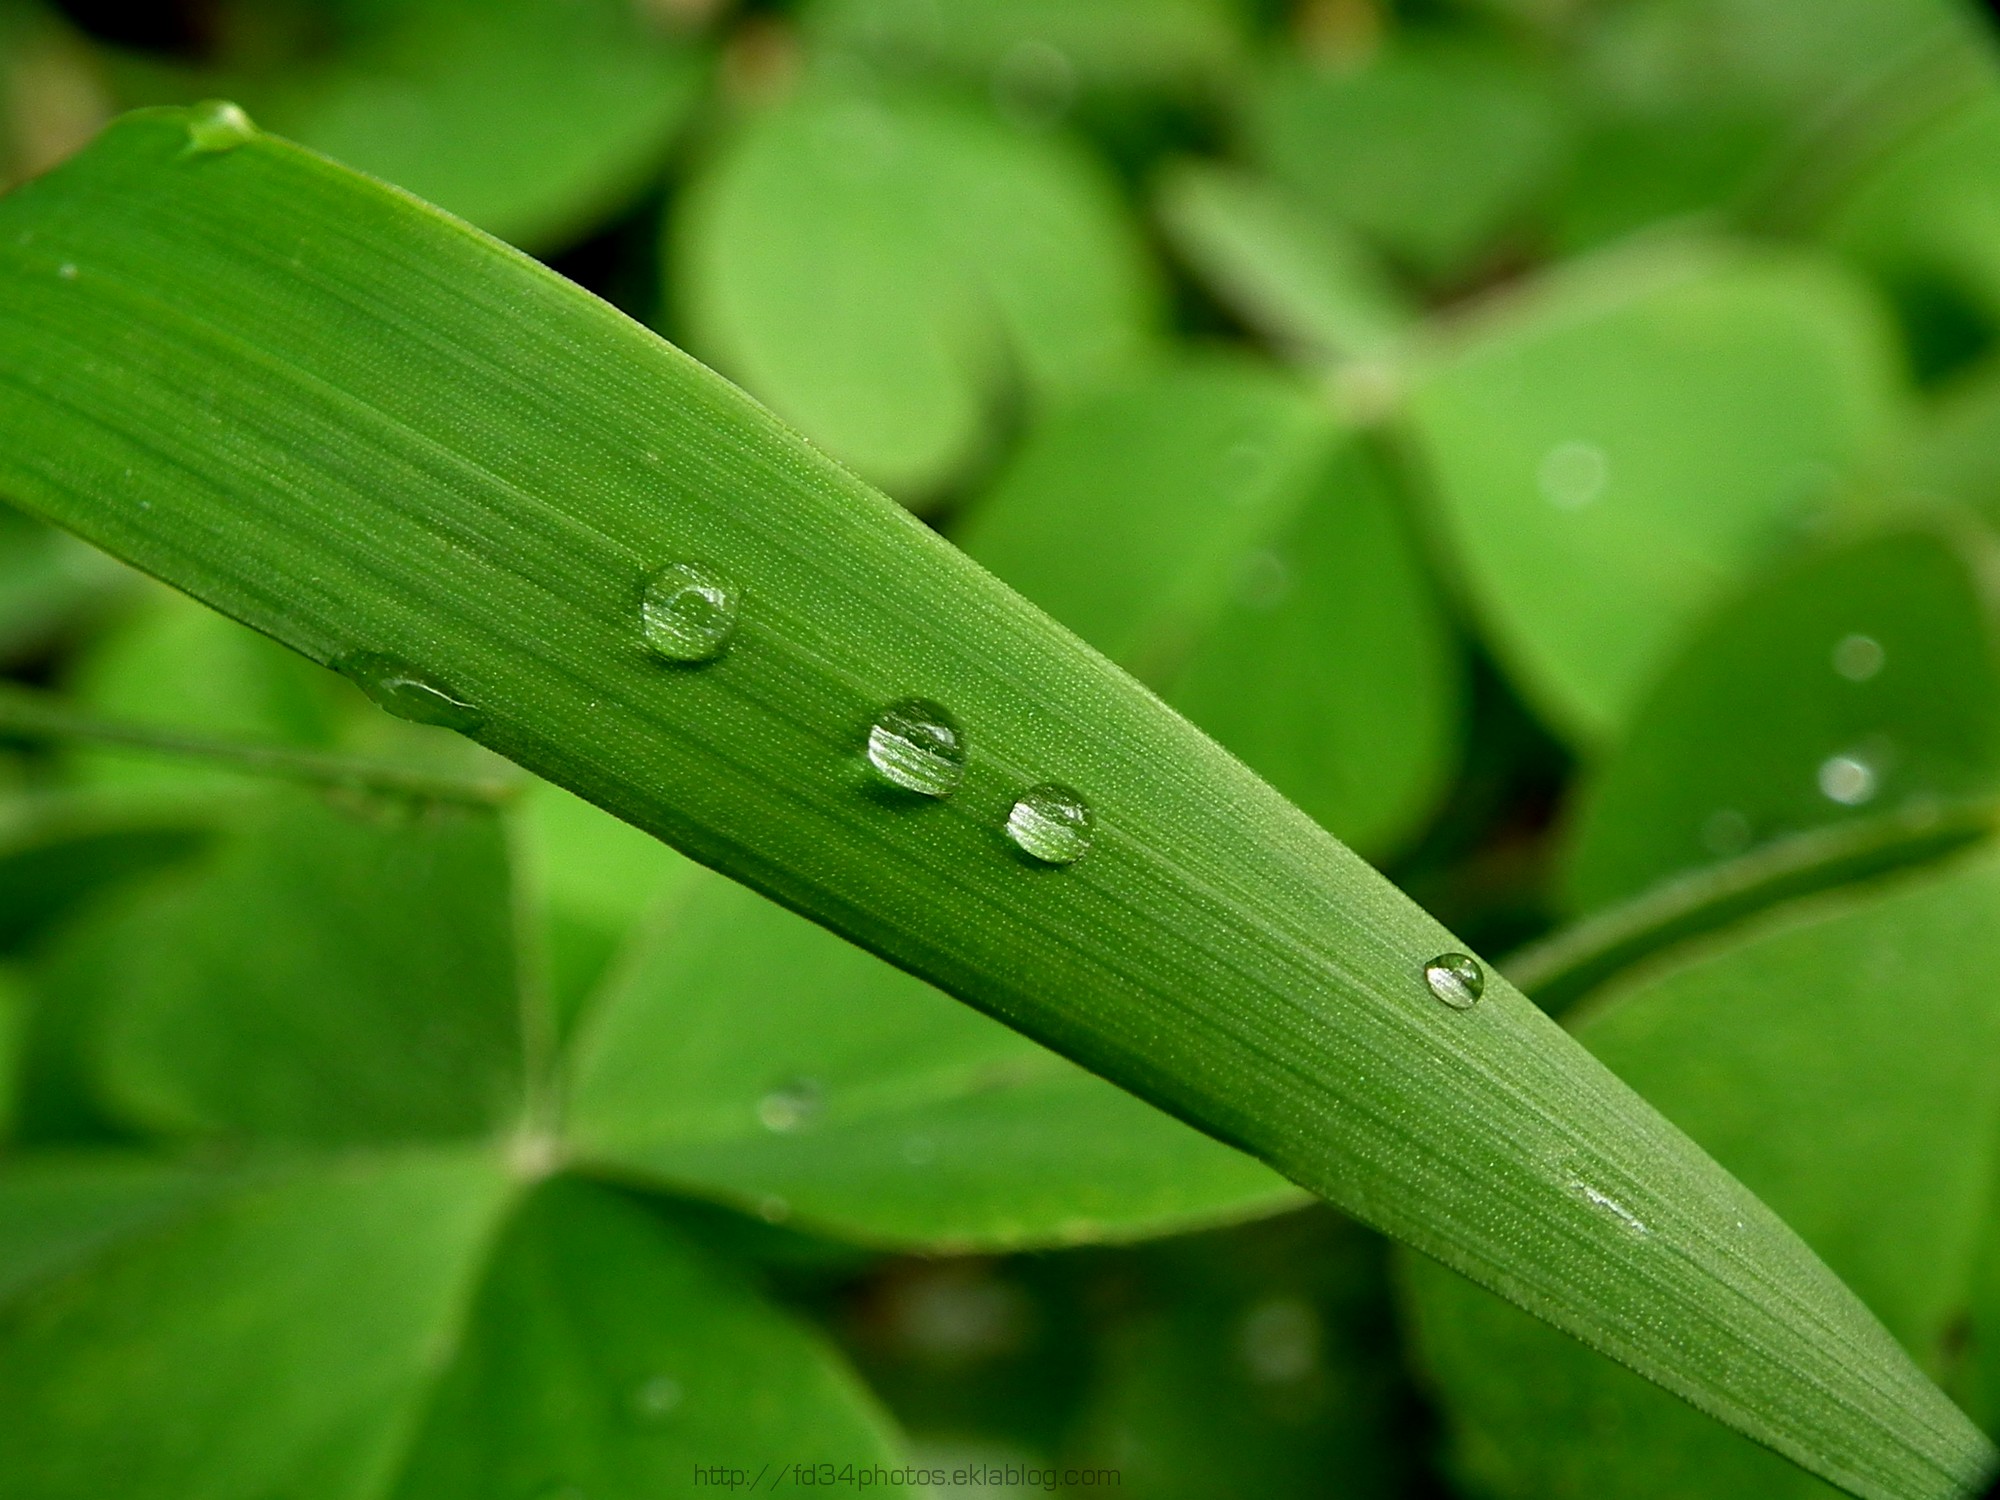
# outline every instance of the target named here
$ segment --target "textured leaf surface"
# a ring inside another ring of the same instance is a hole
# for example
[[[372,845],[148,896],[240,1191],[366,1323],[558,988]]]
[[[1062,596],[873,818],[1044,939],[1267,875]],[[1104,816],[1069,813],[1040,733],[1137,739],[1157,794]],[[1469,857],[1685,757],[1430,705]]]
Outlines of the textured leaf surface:
[[[1988,1063],[2000,1041],[2000,1008],[1989,985],[1966,979],[2000,965],[2000,867],[1985,855],[1943,874],[1900,883],[1886,891],[1803,905],[1608,994],[1578,1027],[1589,1047],[1786,1215],[1930,1368],[1943,1368],[1953,1323],[1965,1313],[1977,1240],[2000,1147],[2000,1081]],[[1560,1339],[1440,1268],[1410,1265],[1428,1361],[1457,1420],[1461,1462],[1498,1496],[1703,1497],[1828,1494],[1827,1490],[1576,1345]],[[1601,1188],[1579,1177],[1579,1193]]]
[[[1751,571],[1812,506],[1829,503],[1841,475],[1884,439],[1898,410],[1893,358],[1878,314],[1852,284],[1816,261],[1659,248],[1577,265],[1469,323],[1418,384],[1410,409],[1474,603],[1503,662],[1559,728],[1588,743],[1620,728],[1686,628]]]
[[[1367,867],[1162,704],[714,376],[567,284],[424,207],[273,139],[218,135],[218,119],[164,111],[130,119],[69,165],[0,202],[0,491],[326,663],[340,660],[411,711],[450,717],[493,748],[871,947],[1478,1278],[1867,1496],[1946,1496],[1989,1465],[1991,1449],[1788,1229],[1497,976],[1470,1012],[1442,1007],[1422,979],[1425,961],[1459,944]],[[707,667],[672,667],[644,651],[637,609],[650,571],[686,559],[724,570],[745,601],[733,648]],[[872,785],[861,751],[882,706],[918,693],[948,705],[970,745],[961,786],[945,801],[906,801]],[[1093,850],[1070,870],[1031,867],[999,830],[1023,788],[1052,778],[1082,789],[1098,811]],[[1568,1186],[1579,1176],[1630,1205],[1654,1231],[1644,1240]]]
[[[1323,403],[1290,378],[1246,362],[1206,360],[1165,369],[1076,403],[1035,430],[957,535],[971,556],[1150,684],[1337,836],[1371,852],[1405,835],[1441,789],[1457,725],[1460,669],[1441,605],[1408,532],[1393,482],[1372,450],[1335,427]]]
[[[1294,1206],[1301,1195],[1264,1167],[1197,1133],[814,925],[714,876],[704,876],[619,971],[581,1044],[570,1091],[573,1139],[585,1162],[734,1201],[750,1210],[873,1242],[959,1250],[1131,1237]]]

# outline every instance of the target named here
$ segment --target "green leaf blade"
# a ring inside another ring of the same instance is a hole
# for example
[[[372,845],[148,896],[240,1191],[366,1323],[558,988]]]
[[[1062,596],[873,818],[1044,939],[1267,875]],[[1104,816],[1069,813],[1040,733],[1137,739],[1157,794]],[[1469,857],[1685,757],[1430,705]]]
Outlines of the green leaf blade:
[[[325,663],[373,652],[434,683],[487,745],[873,949],[1469,1274],[1860,1495],[1942,1499],[1981,1476],[1993,1451],[1790,1231],[1497,976],[1473,1011],[1445,1010],[1425,987],[1423,964],[1459,944],[1361,862],[1152,697],[714,376],[565,283],[436,213],[268,137],[192,156],[185,114],[134,116],[68,166],[0,203],[0,490]],[[860,750],[873,714],[916,693],[947,703],[973,747],[954,797],[920,806],[871,792]],[[650,570],[683,559],[728,568],[747,604],[730,654],[693,671],[648,658],[637,609]],[[1099,814],[1095,848],[1071,870],[1036,868],[1014,856],[999,828],[1022,788],[1053,777],[1084,790]],[[1645,1223],[1646,1236],[1574,1185],[1582,1181]]]

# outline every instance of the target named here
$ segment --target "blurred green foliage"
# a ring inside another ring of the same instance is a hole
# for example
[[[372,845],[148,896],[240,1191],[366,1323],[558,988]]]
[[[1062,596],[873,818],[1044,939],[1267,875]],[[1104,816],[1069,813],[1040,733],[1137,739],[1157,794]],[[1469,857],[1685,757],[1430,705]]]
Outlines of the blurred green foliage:
[[[977,0],[0,0],[0,183],[51,167],[119,108],[210,97],[506,237],[686,345],[1149,685],[1479,945],[1522,941],[1712,887],[1795,839],[1891,816],[1918,835],[1724,910],[1698,939],[1639,941],[1569,1016],[1588,1045],[1788,1219],[1982,1423],[2000,1424],[2000,1084],[1993,857],[1920,837],[1932,819],[1983,829],[2000,787],[2000,72],[1984,15],[1953,0]],[[1774,1497],[1822,1486],[1449,1273],[1386,1251],[1256,1165],[547,785],[500,805],[268,785],[234,767],[18,731],[0,764],[0,1497],[643,1497],[692,1489],[697,1466],[900,1463],[1116,1469],[1132,1496]],[[17,681],[107,720],[490,778],[480,751],[384,716],[344,682],[13,512],[0,512],[0,658]]]

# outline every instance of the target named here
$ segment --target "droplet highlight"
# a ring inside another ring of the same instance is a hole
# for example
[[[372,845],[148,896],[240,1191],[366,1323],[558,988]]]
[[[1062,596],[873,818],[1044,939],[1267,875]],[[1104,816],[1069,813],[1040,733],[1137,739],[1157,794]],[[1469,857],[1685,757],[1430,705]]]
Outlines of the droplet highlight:
[[[891,786],[927,797],[942,798],[951,794],[962,781],[967,753],[965,738],[949,713],[940,705],[925,699],[906,699],[886,707],[871,724],[866,745],[866,757],[876,773]]]
[[[757,1111],[760,1124],[774,1133],[790,1133],[802,1129],[818,1115],[824,1104],[823,1090],[810,1080],[799,1079],[766,1094],[759,1102]]]
[[[1879,642],[1872,637],[1858,633],[1845,636],[1833,648],[1831,659],[1833,668],[1838,675],[1852,682],[1866,682],[1879,674],[1885,664],[1886,652]]]
[[[682,663],[701,663],[717,659],[727,652],[738,627],[741,595],[731,582],[716,570],[700,563],[678,562],[659,569],[649,578],[641,604],[643,632],[649,648],[661,658]]]
[[[1005,826],[1006,835],[1024,853],[1042,863],[1060,867],[1074,864],[1090,851],[1094,836],[1094,815],[1088,803],[1074,790],[1051,782],[1031,788],[1014,803]]]
[[[1447,953],[1430,960],[1424,967],[1424,979],[1434,997],[1454,1010],[1470,1010],[1482,996],[1484,987],[1484,970],[1474,958],[1462,953]]]
[[[186,154],[195,155],[226,153],[256,138],[258,130],[246,113],[236,104],[226,101],[208,101],[194,107],[187,125],[189,143]]]
[[[409,721],[466,732],[477,729],[484,721],[484,712],[401,660],[383,653],[363,652],[346,656],[335,663],[336,670],[360,687],[371,700],[391,714]]]
[[[1557,444],[1546,453],[1537,468],[1537,485],[1545,500],[1560,511],[1578,511],[1600,499],[1608,484],[1609,462],[1605,451],[1596,444],[1573,440]]]
[[[1865,805],[1875,797],[1879,784],[1877,771],[1866,761],[1849,753],[1828,758],[1818,769],[1817,784],[1822,795],[1840,805],[1854,807]]]
[[[660,1421],[673,1413],[683,1402],[685,1391],[680,1381],[669,1375],[657,1374],[643,1381],[633,1390],[630,1401],[632,1412],[641,1422],[652,1423]]]

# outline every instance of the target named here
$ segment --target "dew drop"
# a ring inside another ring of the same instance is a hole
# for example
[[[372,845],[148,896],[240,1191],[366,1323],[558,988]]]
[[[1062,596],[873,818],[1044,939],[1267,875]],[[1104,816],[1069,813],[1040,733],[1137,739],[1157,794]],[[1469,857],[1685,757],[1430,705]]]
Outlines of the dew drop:
[[[777,1194],[767,1194],[760,1198],[757,1204],[757,1212],[760,1218],[772,1225],[784,1223],[791,1216],[791,1207],[789,1201]]]
[[[1279,1385],[1295,1383],[1313,1374],[1321,1365],[1322,1332],[1319,1316],[1309,1303],[1294,1297],[1273,1297],[1252,1307],[1241,1322],[1237,1341],[1239,1358],[1253,1378],[1264,1384]]]
[[[79,268],[73,262],[64,262],[57,268],[57,276],[64,281],[75,281],[79,274]]]
[[[924,1134],[913,1134],[904,1139],[901,1149],[903,1160],[911,1166],[924,1166],[933,1163],[937,1156],[937,1144],[931,1136]]]
[[[929,797],[943,798],[955,790],[963,778],[967,751],[964,736],[944,707],[924,699],[905,699],[891,705],[878,714],[869,730],[866,752],[869,763],[884,781],[895,787]]]
[[[1853,754],[1831,756],[1818,768],[1817,779],[1818,788],[1827,799],[1844,806],[1854,807],[1864,805],[1873,799],[1878,789],[1878,776],[1873,766]]]
[[[1544,499],[1558,509],[1566,511],[1580,510],[1598,500],[1605,490],[1609,475],[1608,457],[1602,448],[1592,443],[1572,440],[1559,443],[1546,453],[1537,468],[1537,482]]]
[[[1876,676],[1885,664],[1886,654],[1878,640],[1859,633],[1846,636],[1835,645],[1832,654],[1832,665],[1837,674],[1853,682],[1865,682]]]
[[[246,113],[236,104],[225,101],[208,101],[196,106],[190,114],[187,127],[189,143],[185,155],[225,154],[256,138],[258,131]]]
[[[1048,865],[1065,866],[1076,863],[1091,849],[1094,831],[1094,814],[1085,800],[1076,791],[1050,782],[1029,789],[1013,805],[1006,824],[1006,834],[1017,847],[1032,858]]]
[[[759,1121],[767,1129],[775,1133],[792,1133],[810,1123],[824,1105],[823,1091],[811,1080],[799,1079],[764,1095],[757,1107]]]
[[[669,1375],[657,1374],[641,1382],[633,1391],[631,1397],[631,1410],[643,1422],[657,1422],[674,1412],[682,1403],[685,1393],[681,1382]]]
[[[1424,966],[1424,978],[1432,994],[1443,1003],[1456,1010],[1470,1010],[1484,993],[1484,971],[1476,960],[1462,953],[1446,953],[1431,960]]]
[[[414,722],[467,732],[477,729],[484,721],[484,713],[399,659],[382,653],[360,652],[342,658],[335,663],[336,670],[357,684],[373,701],[393,715]]]
[[[642,601],[642,626],[648,646],[661,657],[677,662],[698,663],[716,659],[726,652],[738,627],[739,592],[716,571],[702,564],[682,562],[663,567],[650,577]]]
[[[1730,858],[1745,852],[1753,841],[1753,829],[1747,817],[1737,809],[1717,809],[1704,820],[1701,830],[1702,843],[1709,853],[1721,858]]]

